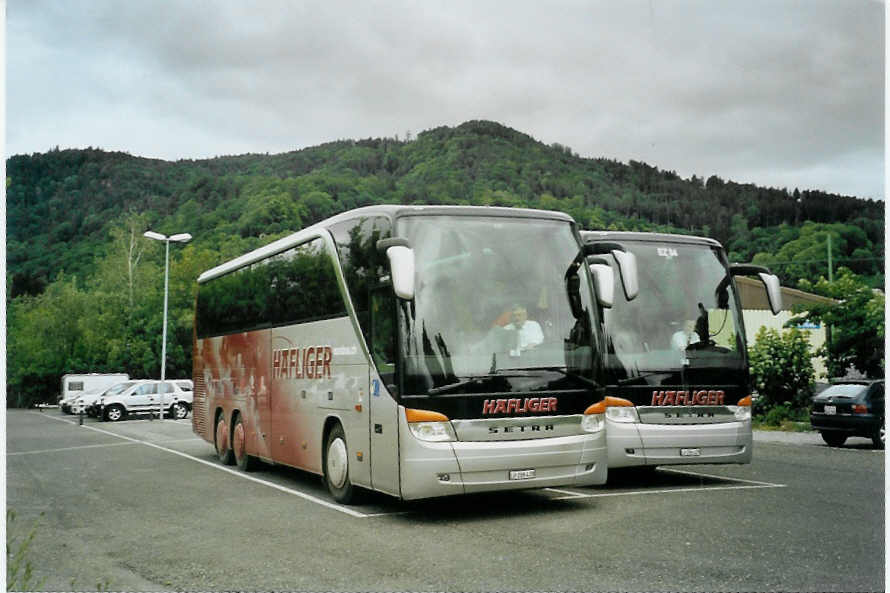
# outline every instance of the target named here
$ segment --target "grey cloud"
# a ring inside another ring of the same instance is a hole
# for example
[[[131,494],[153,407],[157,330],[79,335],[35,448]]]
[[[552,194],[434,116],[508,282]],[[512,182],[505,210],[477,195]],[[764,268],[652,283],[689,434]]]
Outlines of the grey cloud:
[[[880,3],[835,1],[729,3],[660,1],[534,3],[510,2],[245,3],[235,2],[91,2],[79,11],[64,3],[33,3],[15,0],[8,9],[9,149],[24,151],[47,149],[41,142],[100,145],[163,158],[194,157],[249,151],[275,153],[338,138],[389,135],[482,118],[497,120],[544,141],[565,143],[584,156],[640,160],[685,174],[739,176],[740,180],[883,197],[884,6]],[[116,129],[88,127],[102,113],[118,120]],[[160,123],[180,132],[175,139],[154,132]]]

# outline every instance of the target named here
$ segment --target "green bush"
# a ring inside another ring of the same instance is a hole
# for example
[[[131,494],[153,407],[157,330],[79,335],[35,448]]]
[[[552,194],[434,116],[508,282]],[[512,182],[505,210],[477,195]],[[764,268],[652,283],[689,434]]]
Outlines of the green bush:
[[[780,334],[777,330],[761,327],[756,336],[755,344],[749,349],[749,359],[753,384],[760,396],[753,413],[767,413],[780,404],[785,404],[791,409],[803,409],[807,407],[814,392],[814,372],[810,347],[805,335],[796,328],[789,329]]]

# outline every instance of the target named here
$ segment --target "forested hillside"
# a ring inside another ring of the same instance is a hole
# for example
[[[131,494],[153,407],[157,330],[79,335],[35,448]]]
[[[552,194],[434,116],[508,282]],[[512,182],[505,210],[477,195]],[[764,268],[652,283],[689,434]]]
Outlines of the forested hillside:
[[[460,204],[518,206],[566,211],[585,228],[650,230],[707,235],[724,242],[734,261],[759,261],[770,265],[789,286],[827,274],[827,239],[831,235],[833,261],[863,276],[870,285],[883,287],[884,202],[792,189],[765,188],[712,177],[687,179],[640,162],[626,163],[578,156],[569,147],[546,144],[494,122],[472,121],[453,128],[441,127],[411,137],[343,140],[284,154],[230,156],[204,160],[168,162],[97,150],[54,150],[44,154],[13,156],[7,160],[7,297],[9,301],[10,388],[23,395],[27,381],[55,391],[61,373],[125,369],[135,376],[157,375],[163,263],[162,247],[141,237],[147,228],[164,233],[191,232],[194,242],[171,248],[171,320],[174,345],[167,350],[173,370],[184,377],[190,367],[190,311],[196,275],[217,263],[338,212],[374,203]],[[51,353],[43,343],[47,335],[55,336]]]

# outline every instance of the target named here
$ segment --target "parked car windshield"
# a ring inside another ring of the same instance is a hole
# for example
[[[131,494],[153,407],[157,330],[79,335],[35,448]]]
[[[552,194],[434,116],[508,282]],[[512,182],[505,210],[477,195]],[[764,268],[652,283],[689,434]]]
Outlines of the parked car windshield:
[[[132,382],[126,382],[118,384],[112,387],[105,392],[105,395],[117,395],[121,393],[130,387],[139,383],[134,381]]]
[[[818,397],[827,397],[831,396],[836,397],[846,397],[855,398],[860,396],[867,390],[868,386],[861,384],[836,384],[830,386],[820,393]]]

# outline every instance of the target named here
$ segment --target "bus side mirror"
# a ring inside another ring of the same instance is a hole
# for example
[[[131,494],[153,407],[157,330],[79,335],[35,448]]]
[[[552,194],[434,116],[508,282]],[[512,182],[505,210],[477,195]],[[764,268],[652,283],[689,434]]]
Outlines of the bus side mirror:
[[[585,256],[589,256],[611,254],[617,263],[626,300],[631,301],[638,295],[639,289],[638,270],[636,258],[634,254],[626,250],[624,246],[619,243],[602,241],[593,241],[595,242],[585,243],[582,247],[582,252]]]
[[[780,281],[776,275],[761,272],[758,275],[760,279],[766,287],[767,295],[771,311],[775,315],[779,313],[783,307],[783,301],[781,291]]]
[[[399,298],[406,300],[414,300],[415,288],[414,282],[415,274],[415,257],[412,248],[401,245],[387,247],[386,252],[390,265],[392,284],[395,295]]]
[[[729,266],[731,275],[750,275],[757,274],[766,289],[769,305],[771,310],[774,315],[778,314],[783,309],[783,303],[780,282],[777,276],[773,274],[765,267],[753,264],[733,264]]]
[[[612,250],[611,253],[617,263],[625,296],[628,301],[635,299],[639,292],[639,285],[637,261],[635,256],[632,252],[617,250]]]
[[[607,264],[597,263],[588,265],[593,276],[595,284],[597,298],[599,305],[605,308],[612,308],[614,301],[615,278],[613,268]]]

